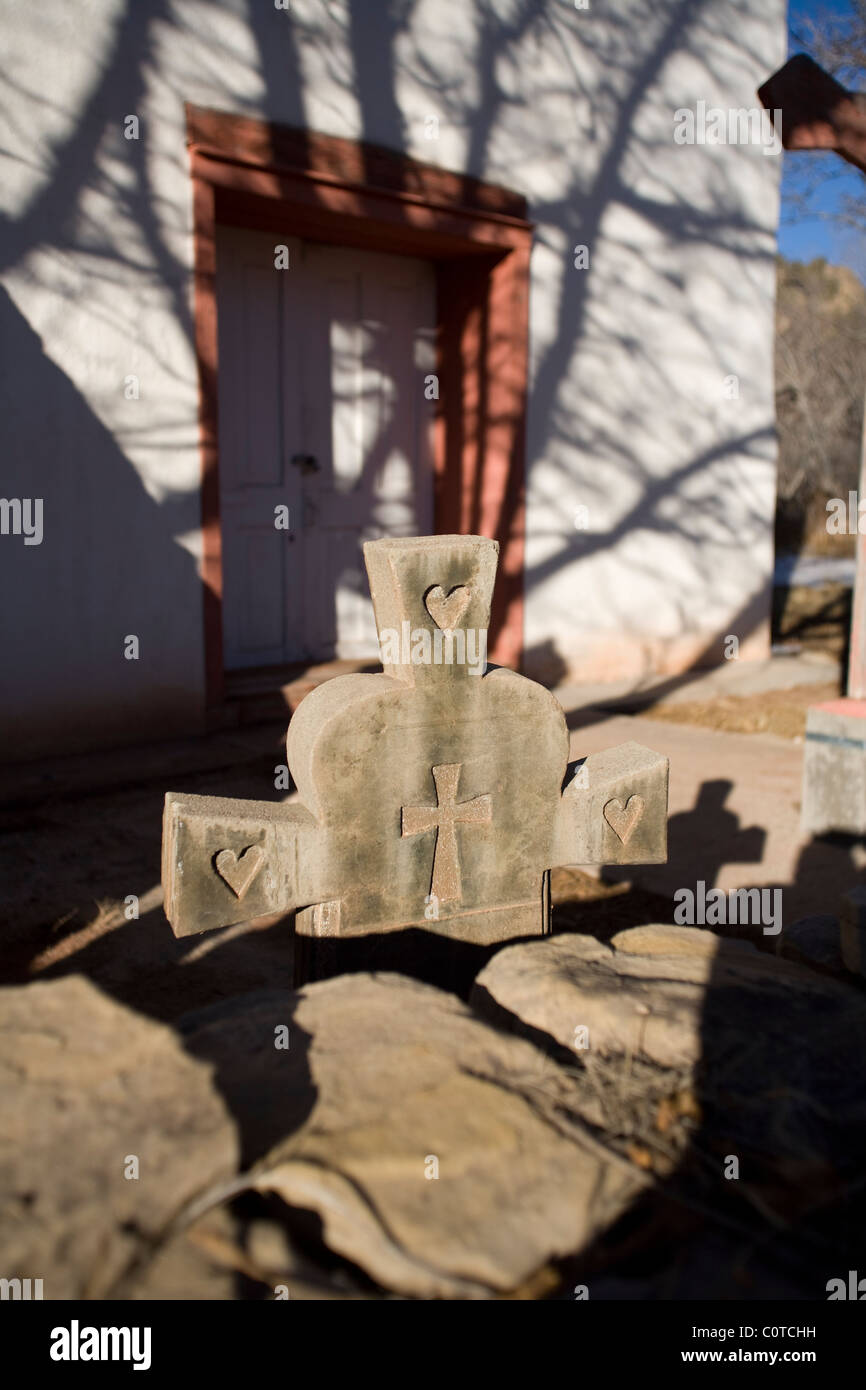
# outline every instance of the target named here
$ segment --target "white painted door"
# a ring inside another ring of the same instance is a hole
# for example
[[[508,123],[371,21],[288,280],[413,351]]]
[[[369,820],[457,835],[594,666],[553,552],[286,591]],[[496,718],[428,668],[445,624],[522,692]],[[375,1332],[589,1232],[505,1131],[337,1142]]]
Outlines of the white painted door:
[[[433,530],[432,393],[425,382],[434,369],[435,295],[432,267],[415,259],[318,245],[264,233],[221,228],[218,235],[219,422],[225,666],[229,669],[341,657],[376,657],[377,645],[361,549],[363,540],[390,535],[428,534]],[[275,245],[288,247],[289,269],[275,268]],[[288,530],[274,524],[285,516],[288,507]]]

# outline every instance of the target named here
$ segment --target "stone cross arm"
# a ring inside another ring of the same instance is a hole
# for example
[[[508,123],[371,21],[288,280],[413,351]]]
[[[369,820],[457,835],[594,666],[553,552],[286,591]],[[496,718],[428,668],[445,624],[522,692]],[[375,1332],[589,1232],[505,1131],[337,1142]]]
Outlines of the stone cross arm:
[[[667,856],[667,820],[669,759],[632,741],[591,755],[578,764],[571,764],[559,805],[550,867],[665,863]]]
[[[176,936],[181,937],[279,912],[286,912],[318,900],[317,892],[326,886],[318,869],[316,846],[318,835],[315,819],[303,807],[237,799],[167,793],[164,812],[162,877],[165,895],[165,912]]]

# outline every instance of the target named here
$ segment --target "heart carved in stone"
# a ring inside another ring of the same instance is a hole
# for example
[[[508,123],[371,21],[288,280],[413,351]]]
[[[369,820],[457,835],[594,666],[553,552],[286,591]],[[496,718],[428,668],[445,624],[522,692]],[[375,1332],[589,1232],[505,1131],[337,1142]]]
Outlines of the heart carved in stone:
[[[470,588],[462,585],[454,587],[446,597],[443,588],[437,584],[425,595],[425,605],[430,616],[439,628],[446,631],[455,629],[466,611],[471,598]]]
[[[218,852],[215,858],[215,866],[219,874],[239,899],[244,896],[265,860],[265,853],[259,845],[249,846],[238,858],[234,850],[224,849]]]
[[[642,816],[645,805],[643,798],[636,794],[629,797],[625,804],[617,798],[612,799],[603,806],[603,816],[608,824],[623,844],[627,843]]]

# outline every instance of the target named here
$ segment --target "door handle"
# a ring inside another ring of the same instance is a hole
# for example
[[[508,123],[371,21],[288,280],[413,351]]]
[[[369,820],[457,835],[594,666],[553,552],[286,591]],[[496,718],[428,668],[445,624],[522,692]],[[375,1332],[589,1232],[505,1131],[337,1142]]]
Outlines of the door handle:
[[[311,454],[297,453],[292,455],[290,461],[291,465],[298,468],[302,474],[310,474],[319,471],[319,464],[315,456]]]

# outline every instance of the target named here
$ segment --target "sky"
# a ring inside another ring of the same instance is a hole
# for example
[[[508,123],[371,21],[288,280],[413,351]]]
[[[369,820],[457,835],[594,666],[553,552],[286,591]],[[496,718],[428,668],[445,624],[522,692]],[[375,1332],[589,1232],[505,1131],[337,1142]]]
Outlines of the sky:
[[[779,250],[786,258],[805,261],[823,256],[829,263],[846,265],[854,268],[866,284],[866,230],[845,225],[836,215],[847,194],[866,202],[866,181],[858,172],[834,154],[786,153],[783,158],[782,203],[779,231]],[[851,15],[852,7],[848,0],[789,0],[789,55],[802,50],[791,32],[803,18],[820,19],[822,15],[838,16]],[[795,195],[807,185],[813,190],[809,198],[809,208],[814,210],[813,215],[804,215],[797,209]]]

